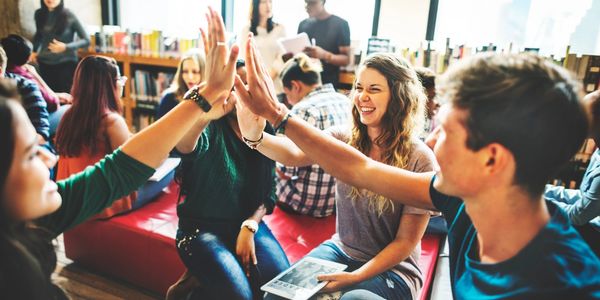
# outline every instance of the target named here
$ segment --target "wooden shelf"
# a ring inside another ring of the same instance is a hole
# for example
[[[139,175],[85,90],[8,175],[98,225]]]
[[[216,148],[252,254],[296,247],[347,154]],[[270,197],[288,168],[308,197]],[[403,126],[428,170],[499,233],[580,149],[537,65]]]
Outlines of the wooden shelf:
[[[81,58],[92,55],[100,55],[114,58],[118,63],[122,64],[122,75],[128,77],[130,81],[134,79],[132,68],[137,69],[147,67],[162,67],[176,69],[179,63],[179,58],[166,58],[130,55],[111,53],[100,53],[80,51],[79,55]],[[130,130],[134,130],[133,125],[133,110],[136,106],[136,102],[131,95],[131,82],[129,82],[125,85],[122,100],[124,108],[124,116]]]

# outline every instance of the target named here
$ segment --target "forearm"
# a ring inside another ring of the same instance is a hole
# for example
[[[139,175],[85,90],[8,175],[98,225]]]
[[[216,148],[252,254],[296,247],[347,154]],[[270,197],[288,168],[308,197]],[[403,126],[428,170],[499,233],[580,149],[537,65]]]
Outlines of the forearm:
[[[289,139],[285,137],[271,135],[265,132],[263,135],[263,142],[256,148],[260,153],[273,160],[288,166],[304,166],[312,164],[312,162],[304,153],[300,148]]]
[[[362,266],[354,271],[353,272],[361,282],[369,279],[392,268],[408,257],[412,251],[414,247],[403,241],[395,240],[387,246],[374,257]]]
[[[331,52],[327,52],[324,58],[324,61],[330,64],[338,66],[345,66],[349,64],[350,60],[349,56],[345,53],[335,54]]]
[[[185,154],[192,152],[196,147],[199,138],[203,131],[208,125],[210,121],[203,119],[199,119],[192,129],[186,133],[179,143],[177,143],[176,148],[180,153]]]
[[[186,134],[197,124],[198,120],[202,119],[205,113],[193,101],[184,101],[159,120],[137,134],[125,143],[122,149],[125,153],[137,160],[151,167],[155,168],[159,166],[169,153]],[[206,89],[201,92],[208,99],[219,97],[219,92]]]
[[[286,126],[286,135],[313,161],[337,179],[359,188],[365,188],[373,192],[405,204],[420,208],[433,209],[429,193],[429,185],[434,173],[415,173],[380,163],[369,158],[354,148],[326,134],[297,118],[290,118]]]

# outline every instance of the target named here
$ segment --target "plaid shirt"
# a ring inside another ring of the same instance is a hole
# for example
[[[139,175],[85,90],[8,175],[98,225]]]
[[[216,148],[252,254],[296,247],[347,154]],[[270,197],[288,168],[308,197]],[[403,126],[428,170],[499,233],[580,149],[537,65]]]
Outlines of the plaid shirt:
[[[299,213],[319,217],[323,217],[333,214],[335,207],[335,179],[317,165],[302,167],[287,167],[278,163],[277,193],[279,202],[283,202],[288,207]],[[351,123],[351,101],[345,96],[336,92],[331,83],[316,88],[292,108],[291,113],[303,119],[315,127],[323,130],[335,125],[347,125]]]

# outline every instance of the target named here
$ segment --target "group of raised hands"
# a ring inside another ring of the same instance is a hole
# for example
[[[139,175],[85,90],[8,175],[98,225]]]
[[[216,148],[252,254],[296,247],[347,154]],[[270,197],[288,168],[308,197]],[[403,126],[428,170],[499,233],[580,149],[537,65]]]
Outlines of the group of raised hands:
[[[222,18],[216,11],[209,7],[206,17],[208,25],[207,32],[200,28],[206,56],[205,81],[197,87],[199,93],[207,99],[213,108],[207,113],[208,118],[213,120],[218,119],[227,114],[236,108],[243,136],[251,140],[258,140],[267,120],[273,124],[282,118],[286,113],[285,106],[281,105],[277,100],[273,83],[268,71],[264,66],[258,53],[253,35],[250,32],[246,44],[241,46],[246,48],[246,52],[247,84],[235,73],[236,62],[239,52],[239,47],[235,44],[229,48],[225,39],[225,28]]]

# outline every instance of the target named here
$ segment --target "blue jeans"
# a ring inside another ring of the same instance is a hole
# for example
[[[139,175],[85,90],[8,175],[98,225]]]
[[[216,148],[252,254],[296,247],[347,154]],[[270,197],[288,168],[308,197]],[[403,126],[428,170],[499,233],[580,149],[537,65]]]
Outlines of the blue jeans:
[[[388,270],[358,284],[346,287],[342,291],[342,295],[341,300],[360,299],[412,299],[412,295],[410,289],[401,277],[392,271]],[[366,262],[357,261],[353,259],[346,254],[337,246],[331,241],[326,241],[311,251],[307,256],[313,257],[344,264],[348,266],[345,272],[351,272],[361,267]]]
[[[246,275],[235,253],[235,248],[240,224],[235,224],[219,222],[202,222],[198,227],[197,231],[186,232],[180,228],[177,233],[176,242],[178,252],[183,262],[191,273],[200,281],[201,287],[193,291],[190,299],[262,299],[263,294],[260,290],[261,286],[289,267],[289,263],[283,250],[265,223],[261,221],[259,228],[254,237],[256,254],[258,263],[256,266],[251,266],[249,279]]]

